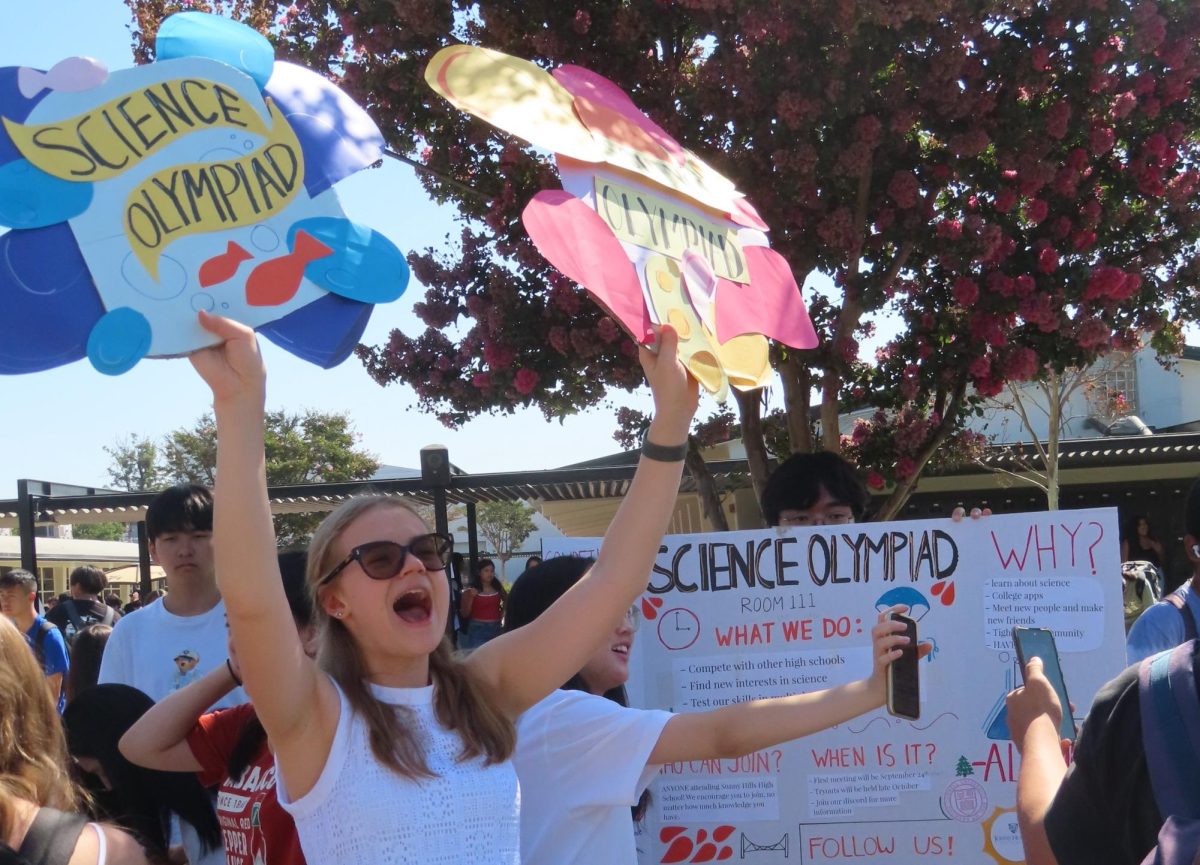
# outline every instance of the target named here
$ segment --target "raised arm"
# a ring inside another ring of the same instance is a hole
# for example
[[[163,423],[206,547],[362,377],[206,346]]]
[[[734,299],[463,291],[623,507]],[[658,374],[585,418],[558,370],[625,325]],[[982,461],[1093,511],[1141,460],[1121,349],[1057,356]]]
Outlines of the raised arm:
[[[595,564],[586,575],[535,622],[493,640],[473,653],[466,664],[491,684],[504,709],[514,717],[550,693],[579,671],[646,587],[655,557],[675,506],[684,461],[660,462],[642,455],[632,483],[605,536]],[[647,441],[664,447],[685,444],[698,399],[697,385],[676,358],[678,337],[670,327],[662,328],[658,355],[642,348],[640,360],[654,395],[655,413],[647,433]]]
[[[1045,826],[1045,817],[1066,775],[1067,767],[1063,756],[1059,730],[1063,711],[1053,687],[1044,675],[1041,658],[1034,657],[1027,663],[1024,686],[1014,690],[1006,698],[1009,727],[1013,741],[1021,755],[1021,764],[1017,781],[1016,808],[1027,865],[1058,865]]]
[[[186,687],[173,692],[150,708],[122,737],[119,743],[119,751],[131,762],[142,767],[164,771],[183,772],[199,772],[202,768],[188,744],[187,737],[206,710],[237,686],[229,667],[222,665]]]
[[[218,438],[217,477],[214,492],[214,542],[216,572],[246,689],[276,752],[289,793],[297,797],[304,795],[316,780],[325,761],[337,725],[339,702],[335,689],[305,653],[287,604],[278,566],[274,532],[266,488],[264,440],[265,371],[254,332],[241,324],[200,312],[200,324],[224,342],[190,355],[193,365],[212,390]]]
[[[648,761],[653,764],[716,758],[732,758],[808,735],[846,721],[885,704],[887,667],[900,656],[901,648],[909,639],[901,633],[905,625],[885,618],[890,611],[906,612],[906,608],[900,607],[883,612],[872,630],[873,671],[869,677],[822,691],[734,704],[707,712],[675,715],[666,725]],[[922,644],[918,654],[927,654],[931,647]]]

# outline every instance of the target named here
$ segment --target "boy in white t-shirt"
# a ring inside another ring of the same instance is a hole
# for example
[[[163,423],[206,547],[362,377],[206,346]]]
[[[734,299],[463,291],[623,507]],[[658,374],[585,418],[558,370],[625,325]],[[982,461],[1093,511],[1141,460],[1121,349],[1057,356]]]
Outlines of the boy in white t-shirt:
[[[181,484],[162,491],[147,508],[146,522],[151,558],[164,569],[169,592],[160,599],[119,619],[104,650],[98,683],[119,683],[135,687],[156,701],[226,662],[228,637],[224,607],[216,582],[211,543],[213,503],[211,492],[203,485]],[[223,849],[198,858],[189,828],[184,826],[183,839],[193,865],[219,865],[225,861]],[[237,687],[211,708],[225,708],[249,702],[243,690]]]

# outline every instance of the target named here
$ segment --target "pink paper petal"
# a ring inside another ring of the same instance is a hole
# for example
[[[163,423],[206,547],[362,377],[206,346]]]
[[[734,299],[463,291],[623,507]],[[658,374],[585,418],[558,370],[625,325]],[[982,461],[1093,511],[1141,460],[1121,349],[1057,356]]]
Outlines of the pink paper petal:
[[[684,150],[680,144],[638,108],[626,92],[609,79],[583,67],[568,64],[556,68],[551,73],[558,82],[577,99],[576,106],[584,123],[596,134],[605,136],[609,127],[599,122],[604,113],[595,110],[595,106],[603,106],[619,115],[651,139],[668,154],[670,159],[680,165],[685,163]]]
[[[795,348],[812,348],[817,346],[818,340],[797,284],[787,262],[769,247],[751,246],[744,249],[750,285],[742,285],[722,278],[718,284],[715,314],[718,339],[722,344],[741,334],[759,333]]]
[[[650,323],[638,277],[626,251],[598,214],[574,196],[564,190],[543,190],[535,195],[521,215],[524,227],[541,254],[563,274],[581,284],[638,342],[649,328]]]
[[[680,267],[688,298],[701,321],[712,327],[712,307],[719,281],[705,257],[690,249],[684,251]]]
[[[740,196],[735,199],[729,215],[732,221],[743,226],[760,230],[765,232],[770,230],[768,226],[755,209],[744,196]]]

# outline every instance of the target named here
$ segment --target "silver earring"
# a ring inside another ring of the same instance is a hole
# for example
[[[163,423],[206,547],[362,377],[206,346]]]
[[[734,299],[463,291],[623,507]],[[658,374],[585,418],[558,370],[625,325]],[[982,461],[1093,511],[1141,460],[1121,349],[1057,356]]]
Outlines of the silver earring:
[[[334,613],[335,617],[341,619],[344,615],[343,611],[338,611]]]

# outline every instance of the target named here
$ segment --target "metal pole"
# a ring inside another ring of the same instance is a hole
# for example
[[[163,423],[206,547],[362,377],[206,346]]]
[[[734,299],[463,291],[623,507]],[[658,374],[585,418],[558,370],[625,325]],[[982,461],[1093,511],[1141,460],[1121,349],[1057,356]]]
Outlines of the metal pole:
[[[139,590],[144,603],[146,598],[152,590],[151,579],[151,568],[149,544],[146,522],[142,520],[137,523],[138,552],[139,556]]]
[[[37,576],[37,564],[35,530],[36,500],[29,490],[29,480],[20,478],[17,482],[18,490],[18,529],[20,537],[21,567]]]
[[[470,572],[473,576],[477,569],[479,555],[477,521],[477,504],[469,501],[466,505],[466,510]]]

